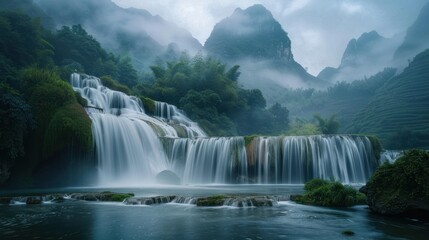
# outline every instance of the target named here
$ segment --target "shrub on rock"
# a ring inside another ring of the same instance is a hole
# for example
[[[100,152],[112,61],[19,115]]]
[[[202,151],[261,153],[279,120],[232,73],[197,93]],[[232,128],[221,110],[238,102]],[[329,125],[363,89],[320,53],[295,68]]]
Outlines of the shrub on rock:
[[[365,204],[365,195],[359,192],[350,186],[345,186],[338,182],[332,182],[320,179],[314,179],[307,182],[304,187],[306,191],[303,195],[295,195],[291,196],[291,200],[303,204],[316,205],[320,206],[333,207],[347,207],[355,205]]]
[[[428,215],[429,211],[429,153],[422,150],[410,150],[405,152],[404,155],[391,164],[387,162],[378,168],[365,187],[360,190],[367,195],[367,201],[369,206],[372,211],[383,214],[392,215],[414,213],[424,214]]]

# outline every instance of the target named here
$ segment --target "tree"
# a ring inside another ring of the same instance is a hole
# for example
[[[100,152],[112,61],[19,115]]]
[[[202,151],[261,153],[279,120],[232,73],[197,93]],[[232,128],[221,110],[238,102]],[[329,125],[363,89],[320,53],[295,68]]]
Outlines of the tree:
[[[318,122],[318,126],[320,130],[323,134],[336,134],[340,126],[340,124],[338,120],[336,119],[337,117],[335,114],[330,117],[331,118],[326,118],[326,119],[322,117],[318,114],[315,114],[314,117]]]

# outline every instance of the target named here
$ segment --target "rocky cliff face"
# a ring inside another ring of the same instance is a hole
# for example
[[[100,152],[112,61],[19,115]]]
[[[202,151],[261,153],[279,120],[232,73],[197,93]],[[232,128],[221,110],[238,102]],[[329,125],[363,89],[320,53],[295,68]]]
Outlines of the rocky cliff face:
[[[400,35],[392,38],[386,38],[380,35],[375,31],[370,31],[362,34],[359,38],[350,40],[343,54],[340,65],[336,68],[328,67],[324,69],[319,73],[318,77],[331,82],[342,81],[350,81],[362,79],[373,75],[387,67],[393,66],[392,60],[394,51],[399,44],[401,39]]]
[[[244,10],[240,9],[236,9],[232,15],[224,19],[215,26],[210,36],[205,43],[205,49],[210,53],[227,60],[237,60],[242,58],[273,59],[287,61],[293,61],[293,56],[291,50],[291,42],[287,34],[282,28],[280,24],[275,20],[270,12],[263,5],[254,5]]]
[[[246,88],[257,88],[261,90],[269,105],[277,101],[274,97],[274,91],[287,87],[307,87],[320,88],[324,86],[324,82],[311,75],[298,63],[294,59],[291,47],[291,42],[287,33],[269,11],[263,5],[254,5],[246,9],[236,9],[232,15],[219,22],[214,28],[204,47],[208,54],[215,56],[232,65],[237,64],[241,66],[242,74],[239,80],[242,85]]]
[[[407,32],[403,42],[396,51],[394,56],[395,60],[402,64],[405,63],[405,64],[420,52],[428,48],[429,48],[429,29],[428,25],[429,19],[429,3],[423,7],[421,11],[415,22],[407,29]]]

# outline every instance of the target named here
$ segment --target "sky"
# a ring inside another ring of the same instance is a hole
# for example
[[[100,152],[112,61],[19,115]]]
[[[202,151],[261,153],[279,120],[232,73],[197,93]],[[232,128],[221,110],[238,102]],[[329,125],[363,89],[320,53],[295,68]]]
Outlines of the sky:
[[[408,27],[413,23],[422,7],[429,0],[234,0],[111,0],[119,6],[126,8],[133,7],[147,10],[154,15],[158,15],[182,28],[188,30],[203,46],[216,23],[231,15],[236,8],[244,9],[255,4],[262,4],[269,10],[287,33],[292,42],[292,52],[296,61],[308,69],[309,73],[316,75],[326,66],[338,67],[347,44],[352,38],[358,38],[362,33],[376,30],[380,35],[390,38],[397,34],[403,35]]]

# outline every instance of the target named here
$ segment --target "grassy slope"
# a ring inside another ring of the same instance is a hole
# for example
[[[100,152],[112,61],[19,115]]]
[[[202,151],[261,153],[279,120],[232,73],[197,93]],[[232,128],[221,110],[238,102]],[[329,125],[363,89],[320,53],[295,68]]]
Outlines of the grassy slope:
[[[365,108],[357,114],[351,129],[353,132],[368,133],[374,133],[378,135],[383,143],[388,143],[396,140],[391,138],[400,131],[410,131],[414,134],[415,142],[419,147],[429,147],[429,51],[428,49],[415,57],[408,67],[399,75],[391,79],[381,88],[377,91],[375,96]]]

